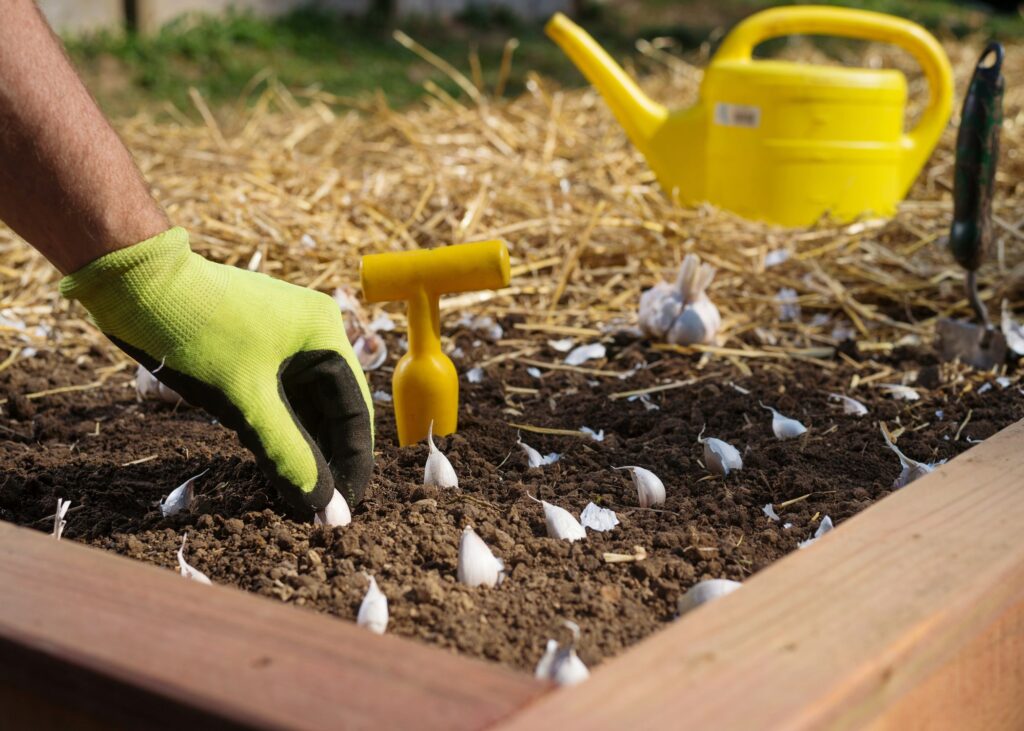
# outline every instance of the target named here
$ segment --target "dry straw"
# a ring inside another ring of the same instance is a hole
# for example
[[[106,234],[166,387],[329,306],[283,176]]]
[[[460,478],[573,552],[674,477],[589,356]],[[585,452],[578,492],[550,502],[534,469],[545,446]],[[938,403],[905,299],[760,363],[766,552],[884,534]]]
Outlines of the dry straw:
[[[290,92],[264,73],[234,108],[211,111],[198,93],[191,94],[196,110],[145,111],[116,125],[173,221],[191,230],[194,248],[217,260],[245,267],[258,252],[263,272],[324,291],[358,282],[358,258],[368,253],[503,237],[512,251],[514,280],[507,290],[454,298],[447,309],[475,308],[526,320],[506,335],[504,360],[553,367],[539,358],[543,339],[566,335],[592,339],[609,321],[633,325],[640,291],[675,271],[685,253],[694,251],[719,269],[711,294],[722,311],[724,341],[717,346],[681,349],[740,368],[777,367],[793,358],[834,367],[835,326],[855,331],[863,352],[885,354],[899,343],[930,338],[936,316],[967,314],[957,270],[939,244],[949,226],[955,126],[951,125],[896,218],[788,230],[743,220],[710,207],[672,208],[596,92],[590,89],[566,91],[535,77],[519,99],[502,99],[448,67],[460,86],[475,89],[455,99],[428,81],[426,101],[399,112],[388,107],[382,95],[368,100],[343,99],[313,88]],[[72,358],[100,341],[79,308],[58,300],[55,270],[8,231],[0,227],[0,341],[6,348],[42,347],[56,339]],[[1002,157],[994,206],[997,254],[982,272],[982,292],[996,312],[999,298],[1015,296],[1024,266],[1024,84],[1010,83],[1006,91]],[[685,60],[652,44],[641,44],[635,67],[652,96],[684,106],[695,98],[705,58]],[[912,118],[924,97],[925,84],[910,60],[883,46],[867,46],[848,61],[872,66],[895,65],[909,72]],[[955,67],[959,100],[981,48],[981,41],[945,44]],[[795,290],[803,314],[798,322],[779,322],[776,293],[785,286]],[[1024,78],[1024,45],[1009,47],[1004,73],[1009,80]],[[794,43],[787,54],[820,61],[814,48]],[[581,371],[612,376],[619,370],[611,364]],[[784,250],[788,259],[766,268],[766,256]],[[409,51],[430,57],[412,38],[400,38]],[[110,367],[85,387],[102,384]]]

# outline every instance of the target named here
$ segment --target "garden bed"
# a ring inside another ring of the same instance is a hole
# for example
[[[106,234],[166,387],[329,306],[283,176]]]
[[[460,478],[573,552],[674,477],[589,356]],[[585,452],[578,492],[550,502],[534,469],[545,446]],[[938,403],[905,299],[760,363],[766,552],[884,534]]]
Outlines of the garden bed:
[[[528,671],[563,618],[573,619],[584,629],[579,653],[594,666],[674,620],[679,595],[701,578],[747,579],[809,537],[825,514],[839,524],[890,492],[900,464],[879,433],[879,420],[900,434],[899,446],[922,462],[948,459],[1024,415],[1016,384],[978,389],[990,380],[953,367],[938,368],[925,352],[899,353],[888,359],[899,371],[918,373],[920,401],[894,401],[875,381],[853,392],[870,408],[867,417],[846,416],[828,393],[848,391],[852,375],[885,372],[882,362],[784,360],[743,374],[730,364],[699,364],[694,356],[653,353],[630,337],[609,341],[608,361],[589,362],[590,373],[545,369],[538,380],[513,358],[489,367],[481,384],[464,384],[460,433],[437,440],[460,476],[459,492],[421,486],[425,445],[398,450],[389,405],[378,405],[378,468],[370,491],[347,528],[319,529],[288,512],[231,434],[191,407],[136,400],[128,367],[110,375],[101,387],[28,399],[24,396],[67,384],[95,382],[96,374],[49,353],[0,373],[0,387],[8,401],[0,449],[7,472],[0,493],[0,519],[47,530],[57,496],[73,501],[65,536],[174,570],[182,535],[189,534],[189,561],[215,581],[353,620],[367,583],[360,572],[372,573],[391,602],[391,632]],[[623,525],[575,544],[546,537],[542,512],[529,494],[578,512],[590,501],[616,510]],[[509,578],[496,589],[467,589],[455,581],[459,533],[471,524],[506,563]],[[705,471],[696,437],[705,423],[709,434],[733,443],[744,454],[744,469],[721,479]],[[522,439],[541,451],[562,453],[557,464],[528,470],[512,424],[573,430],[586,426],[605,432],[604,440],[523,432]],[[662,510],[640,509],[628,474],[611,469],[626,464],[645,466],[664,479],[669,499]],[[162,518],[156,503],[184,479],[205,470],[192,514]],[[811,431],[795,441],[777,441],[761,400],[806,423]],[[483,362],[499,348],[480,345],[466,331],[454,331],[469,363]],[[633,563],[605,563],[603,553],[633,554],[639,545],[647,558]],[[539,339],[536,362],[560,364],[562,356]],[[682,384],[632,401],[615,395],[665,385]],[[626,379],[609,376],[645,363],[649,366]],[[770,521],[761,508],[775,504],[781,521]],[[376,386],[386,388],[387,372],[371,374]]]

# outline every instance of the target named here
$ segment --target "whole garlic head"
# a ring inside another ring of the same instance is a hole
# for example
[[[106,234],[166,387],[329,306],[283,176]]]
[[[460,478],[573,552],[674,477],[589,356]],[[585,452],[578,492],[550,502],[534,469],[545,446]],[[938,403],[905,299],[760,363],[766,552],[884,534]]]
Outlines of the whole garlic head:
[[[709,344],[714,342],[721,325],[720,312],[708,297],[706,291],[715,276],[715,268],[708,264],[702,264],[698,255],[690,252],[684,259],[674,284],[659,282],[641,295],[639,310],[639,322],[643,331],[653,337],[666,339],[670,343],[680,345]]]

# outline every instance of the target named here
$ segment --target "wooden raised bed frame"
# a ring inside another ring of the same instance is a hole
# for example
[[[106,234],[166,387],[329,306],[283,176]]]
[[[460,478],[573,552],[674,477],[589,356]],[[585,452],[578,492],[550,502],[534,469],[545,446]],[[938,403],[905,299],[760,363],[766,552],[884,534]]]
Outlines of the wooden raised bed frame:
[[[796,552],[748,580],[743,589],[684,618],[597,669],[587,684],[556,691],[527,676],[395,637],[376,637],[354,625],[224,587],[204,587],[149,565],[0,523],[0,729],[72,728],[419,729],[655,728],[732,729],[1024,729],[1024,426],[1021,421],[845,523],[810,550]]]

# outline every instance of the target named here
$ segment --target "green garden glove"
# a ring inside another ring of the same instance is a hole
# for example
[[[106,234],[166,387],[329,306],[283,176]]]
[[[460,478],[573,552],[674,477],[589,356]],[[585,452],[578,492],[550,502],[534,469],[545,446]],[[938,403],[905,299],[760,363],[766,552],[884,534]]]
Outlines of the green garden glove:
[[[96,325],[115,343],[193,405],[202,407],[231,429],[254,454],[263,472],[289,503],[304,514],[325,507],[336,487],[352,505],[361,499],[371,475],[373,463],[373,408],[365,378],[345,332],[339,308],[329,296],[244,270],[211,262],[190,251],[186,230],[176,227],[134,246],[105,255],[60,281],[61,294],[84,304]]]

